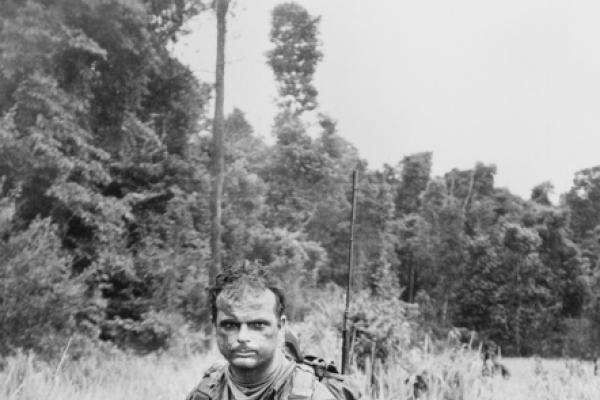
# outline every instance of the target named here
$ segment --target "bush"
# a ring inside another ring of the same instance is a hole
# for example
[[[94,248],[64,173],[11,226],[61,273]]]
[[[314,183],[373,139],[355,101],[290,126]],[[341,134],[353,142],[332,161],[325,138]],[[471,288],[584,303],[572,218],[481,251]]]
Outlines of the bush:
[[[75,316],[77,311],[81,309],[84,296],[84,286],[81,277],[71,277],[70,272],[71,258],[61,250],[61,244],[54,227],[47,219],[35,219],[25,231],[12,236],[5,242],[0,242],[0,354],[6,354],[17,348],[32,349],[41,354],[50,356],[60,351],[76,329]]]
[[[396,354],[407,350],[420,330],[416,323],[416,316],[409,305],[396,298],[385,298],[372,295],[367,289],[352,294],[349,316],[348,327],[352,341],[351,355],[358,366],[364,369],[366,360],[370,358],[372,342],[375,346],[375,357],[382,362],[386,362],[392,354]],[[301,341],[301,346],[304,352],[320,356],[328,360],[341,360],[341,342],[345,301],[344,290],[335,284],[330,284],[323,288],[312,290],[306,294],[308,307],[312,310],[305,316],[303,321],[295,323],[292,328],[298,335]]]
[[[104,321],[101,339],[108,340],[123,349],[130,349],[140,354],[149,354],[153,352],[168,352],[182,357],[206,351],[210,345],[210,338],[204,333],[203,329],[194,329],[198,326],[191,326],[181,314],[173,312],[157,311],[151,311],[144,314],[139,321],[119,318]]]

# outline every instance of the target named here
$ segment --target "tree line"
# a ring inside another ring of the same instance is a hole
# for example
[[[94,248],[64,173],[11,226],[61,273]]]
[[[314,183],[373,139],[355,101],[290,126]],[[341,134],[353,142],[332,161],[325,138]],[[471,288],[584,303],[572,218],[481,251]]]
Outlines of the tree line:
[[[206,295],[211,259],[211,138],[197,133],[213,129],[208,109],[213,91],[210,83],[200,81],[167,50],[191,17],[213,9],[203,1],[3,0],[0,21],[0,355],[21,347],[45,352],[64,345],[64,338],[77,334],[148,352],[164,347],[176,327],[187,323],[199,328],[210,320]],[[319,19],[295,3],[284,3],[272,10],[271,50],[265,55],[279,89],[278,113],[272,126],[273,145],[255,132],[238,108],[225,117],[221,255],[224,264],[258,260],[289,285],[292,316],[300,317],[306,288],[317,288],[329,283],[345,284],[352,170],[359,169],[355,288],[419,305],[420,317],[434,334],[450,326],[464,326],[484,333],[510,354],[584,354],[600,336],[600,165],[577,172],[571,188],[556,206],[550,202],[551,183],[535,186],[527,200],[494,185],[496,166],[480,163],[467,170],[454,169],[441,176],[431,176],[432,152],[407,155],[396,164],[372,169],[337,128],[335,119],[321,112],[312,78],[320,60]]]

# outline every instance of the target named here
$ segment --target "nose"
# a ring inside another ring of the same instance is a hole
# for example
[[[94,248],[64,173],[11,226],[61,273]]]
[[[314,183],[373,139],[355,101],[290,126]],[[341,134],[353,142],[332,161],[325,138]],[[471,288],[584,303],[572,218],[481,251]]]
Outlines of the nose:
[[[247,326],[248,325],[243,323],[240,327],[237,340],[239,341],[237,342],[248,342],[249,340],[249,331]]]

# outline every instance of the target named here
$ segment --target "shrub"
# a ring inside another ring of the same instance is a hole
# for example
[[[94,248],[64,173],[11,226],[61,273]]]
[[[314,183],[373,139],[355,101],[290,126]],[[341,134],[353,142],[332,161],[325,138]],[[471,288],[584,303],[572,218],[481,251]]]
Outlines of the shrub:
[[[52,355],[64,347],[69,337],[76,330],[75,315],[80,308],[84,293],[83,277],[71,277],[70,272],[71,258],[61,250],[61,244],[54,227],[47,219],[35,219],[25,231],[12,236],[5,242],[0,241],[0,354],[6,354],[18,347],[35,350],[43,355]]]
[[[416,323],[416,316],[409,305],[396,298],[374,296],[367,290],[353,293],[349,313],[348,329],[352,340],[352,355],[356,364],[361,368],[365,367],[366,358],[370,358],[372,342],[375,346],[375,357],[382,362],[387,361],[391,355],[407,350],[414,339],[419,329]],[[312,290],[306,294],[308,303],[311,310],[305,317],[303,321],[293,324],[293,328],[300,338],[303,351],[323,357],[328,361],[333,360],[337,361],[341,359],[341,336],[345,303],[344,290],[335,284],[330,284],[323,288]]]

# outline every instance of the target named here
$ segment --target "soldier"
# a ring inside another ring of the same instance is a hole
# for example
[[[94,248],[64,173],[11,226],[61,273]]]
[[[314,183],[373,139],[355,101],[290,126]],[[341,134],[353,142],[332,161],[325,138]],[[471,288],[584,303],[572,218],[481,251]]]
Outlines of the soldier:
[[[215,286],[210,291],[212,314],[218,347],[227,362],[224,366],[210,368],[197,386],[188,396],[187,400],[286,400],[290,399],[335,400],[332,394],[316,378],[310,367],[293,362],[284,356],[283,349],[286,322],[285,311],[285,301],[283,293],[268,277],[259,271],[234,270],[230,268],[217,277]]]

